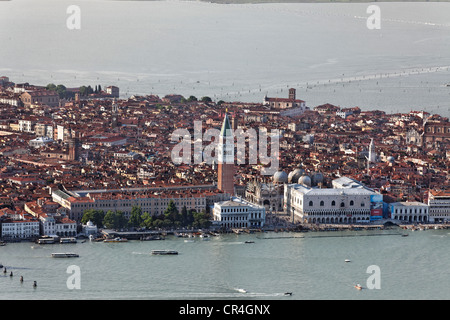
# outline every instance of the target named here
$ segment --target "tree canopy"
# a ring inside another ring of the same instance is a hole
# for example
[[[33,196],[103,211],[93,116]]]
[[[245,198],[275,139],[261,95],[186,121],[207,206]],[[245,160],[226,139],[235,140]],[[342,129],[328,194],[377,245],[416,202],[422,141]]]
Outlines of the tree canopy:
[[[207,228],[211,226],[210,216],[204,211],[198,212],[194,210],[188,210],[184,205],[180,213],[173,200],[171,200],[166,209],[162,215],[154,216],[147,212],[143,212],[141,206],[133,206],[128,220],[122,212],[109,210],[106,214],[101,210],[97,210],[91,209],[85,210],[81,222],[85,225],[89,220],[99,227],[105,227],[111,229],[134,228],[145,228],[149,229],[170,228]]]

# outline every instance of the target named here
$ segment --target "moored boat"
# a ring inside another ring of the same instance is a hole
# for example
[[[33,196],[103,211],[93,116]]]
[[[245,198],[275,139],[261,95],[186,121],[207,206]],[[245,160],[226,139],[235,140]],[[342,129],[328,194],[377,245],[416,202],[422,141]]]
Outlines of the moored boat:
[[[52,257],[55,258],[66,258],[79,257],[79,255],[75,253],[52,253]]]
[[[68,237],[70,238],[62,238],[60,239],[60,243],[77,243],[77,242],[76,238],[72,237]]]
[[[103,240],[103,242],[127,242],[129,241],[125,238],[122,238],[119,237],[115,238],[111,238]]]
[[[152,250],[152,255],[177,255],[178,253],[177,251],[173,250]]]
[[[37,240],[37,243],[40,244],[51,244],[55,243],[55,239],[53,238],[41,238]]]

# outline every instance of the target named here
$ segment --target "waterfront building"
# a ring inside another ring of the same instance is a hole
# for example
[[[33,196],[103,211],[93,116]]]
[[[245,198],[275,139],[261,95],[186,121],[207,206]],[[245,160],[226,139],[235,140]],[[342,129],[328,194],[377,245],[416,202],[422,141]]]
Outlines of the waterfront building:
[[[234,144],[234,140],[230,122],[227,114],[225,114],[219,138],[218,149],[218,189],[232,196],[235,194],[234,187]]]
[[[284,185],[284,200],[285,212],[289,215],[303,223],[348,223],[369,222],[382,217],[382,196],[353,179],[342,177],[333,182],[333,188],[323,188],[311,187],[308,182],[308,179],[299,179],[299,183],[287,184]]]
[[[0,209],[0,218],[1,238],[5,240],[14,240],[31,239],[39,236],[40,232],[40,228],[39,221],[30,217],[26,217],[26,215],[21,215],[8,208]]]
[[[264,207],[249,202],[237,197],[233,197],[229,200],[218,202],[214,204],[213,215],[213,220],[215,224],[226,229],[235,228],[260,228],[264,226],[266,212]]]
[[[96,225],[94,225],[92,221],[89,220],[86,224],[87,225],[82,225],[82,234],[86,236],[87,237],[92,236],[90,235],[94,236],[98,233],[98,229]]]
[[[391,219],[414,223],[419,222],[428,222],[429,218],[429,206],[423,203],[417,202],[397,202],[390,204]]]
[[[184,205],[189,210],[194,210],[198,212],[207,211],[215,202],[229,199],[229,195],[218,190],[213,186],[206,186],[171,187],[149,188],[124,189],[112,190],[83,190],[75,191],[52,190],[52,195],[53,201],[59,203],[62,207],[66,208],[70,219],[80,222],[85,210],[91,209],[100,210],[106,213],[108,211],[122,211],[128,220],[133,206],[140,206],[143,212],[147,212],[154,216],[162,215],[167,208],[168,204],[172,199],[180,213]]]
[[[442,190],[429,190],[428,202],[429,208],[429,221],[433,223],[444,223],[450,221],[450,191]]]

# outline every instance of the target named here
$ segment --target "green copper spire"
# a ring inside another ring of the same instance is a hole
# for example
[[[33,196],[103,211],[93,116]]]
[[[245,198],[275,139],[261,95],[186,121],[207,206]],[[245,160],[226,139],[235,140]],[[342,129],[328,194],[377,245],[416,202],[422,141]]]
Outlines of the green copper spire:
[[[221,130],[220,135],[221,136],[225,137],[229,135],[231,135],[231,127],[229,119],[227,113],[225,113],[225,115]]]

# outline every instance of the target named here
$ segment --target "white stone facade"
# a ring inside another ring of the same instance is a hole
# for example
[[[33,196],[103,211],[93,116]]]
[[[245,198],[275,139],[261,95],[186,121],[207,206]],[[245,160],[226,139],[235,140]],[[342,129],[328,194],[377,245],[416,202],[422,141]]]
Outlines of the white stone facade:
[[[251,203],[236,197],[232,197],[231,200],[219,202],[214,204],[213,215],[213,219],[216,224],[221,226],[226,229],[235,228],[259,228],[264,226],[265,220],[265,208]]]

